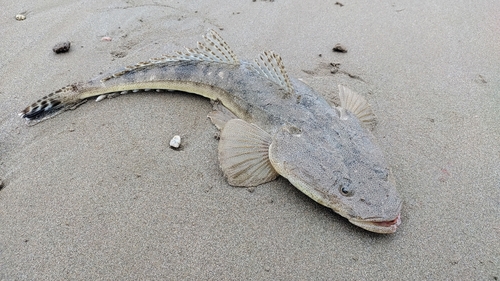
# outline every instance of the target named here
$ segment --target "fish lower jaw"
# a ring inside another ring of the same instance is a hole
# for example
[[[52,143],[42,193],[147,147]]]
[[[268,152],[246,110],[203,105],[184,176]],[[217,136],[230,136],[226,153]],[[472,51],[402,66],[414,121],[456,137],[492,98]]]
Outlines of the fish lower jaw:
[[[397,228],[401,223],[401,221],[400,214],[398,214],[396,218],[392,220],[388,221],[370,221],[353,219],[349,219],[350,222],[355,225],[369,231],[377,233],[386,234],[390,234],[396,232]]]

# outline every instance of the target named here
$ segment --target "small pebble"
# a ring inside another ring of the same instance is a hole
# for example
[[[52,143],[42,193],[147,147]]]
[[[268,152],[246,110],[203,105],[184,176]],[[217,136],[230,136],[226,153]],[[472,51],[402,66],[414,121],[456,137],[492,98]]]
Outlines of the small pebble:
[[[112,41],[112,38],[110,37],[104,36],[106,37],[102,37],[101,40],[102,41]]]
[[[333,51],[336,52],[346,53],[347,52],[347,48],[339,43],[338,43],[333,47]]]
[[[106,98],[106,95],[101,95],[96,98],[96,102],[99,102]]]
[[[170,146],[171,147],[175,149],[179,148],[181,143],[181,137],[179,135],[175,135],[171,140],[169,144]]]
[[[61,42],[55,45],[52,50],[57,54],[62,53],[68,52],[70,48],[71,44],[69,41],[64,41],[66,42]]]
[[[15,16],[15,19],[19,21],[22,21],[26,19],[26,16],[22,14],[19,14]]]

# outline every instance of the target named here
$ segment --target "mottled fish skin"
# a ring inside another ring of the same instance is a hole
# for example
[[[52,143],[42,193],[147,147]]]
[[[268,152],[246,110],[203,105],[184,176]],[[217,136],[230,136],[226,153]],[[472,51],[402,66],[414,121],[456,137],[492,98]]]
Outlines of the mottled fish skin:
[[[112,74],[103,75],[85,83],[72,84],[46,96],[24,109],[19,115],[32,124],[51,117],[65,110],[75,108],[89,98],[114,93],[126,93],[144,89],[181,91],[197,94],[219,102],[239,119],[258,127],[264,135],[260,141],[269,152],[257,157],[267,157],[258,163],[263,163],[263,169],[271,169],[262,181],[249,180],[244,186],[256,185],[274,178],[272,173],[276,173],[288,179],[294,186],[319,203],[332,209],[356,225],[370,231],[381,233],[394,233],[399,225],[402,202],[391,179],[390,173],[382,152],[376,145],[371,133],[363,127],[355,113],[359,111],[364,122],[371,120],[371,113],[365,105],[366,101],[341,85],[340,89],[345,104],[351,99],[354,106],[332,107],[308,85],[287,75],[280,57],[272,52],[264,52],[253,62],[239,60],[216,32],[210,30],[203,43],[198,43],[197,49],[189,49],[185,52],[153,59],[124,68]],[[230,181],[239,182],[230,175],[222,163],[221,167]],[[220,158],[224,156],[224,146],[220,147]],[[231,122],[231,127],[237,130],[238,126]],[[255,135],[262,134],[256,128]],[[226,120],[218,125],[224,127]]]

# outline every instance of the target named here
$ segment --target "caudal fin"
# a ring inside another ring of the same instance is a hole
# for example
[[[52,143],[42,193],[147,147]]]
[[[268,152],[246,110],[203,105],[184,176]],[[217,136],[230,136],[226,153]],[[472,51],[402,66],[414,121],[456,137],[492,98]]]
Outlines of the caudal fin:
[[[33,125],[39,122],[52,117],[68,109],[72,109],[85,102],[87,100],[79,100],[75,98],[78,90],[78,85],[74,84],[62,88],[38,100],[29,106],[19,113],[19,116],[23,118],[27,121],[29,125]]]

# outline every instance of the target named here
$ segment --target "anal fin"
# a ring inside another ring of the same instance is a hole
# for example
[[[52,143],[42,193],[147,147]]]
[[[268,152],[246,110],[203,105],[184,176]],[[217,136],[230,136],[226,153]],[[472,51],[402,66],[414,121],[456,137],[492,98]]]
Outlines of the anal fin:
[[[245,187],[256,186],[273,180],[279,175],[272,166],[269,160],[269,149],[272,139],[269,134],[257,126],[246,122],[240,119],[230,119],[225,125],[221,132],[219,146],[219,160],[221,168],[231,185]]]

